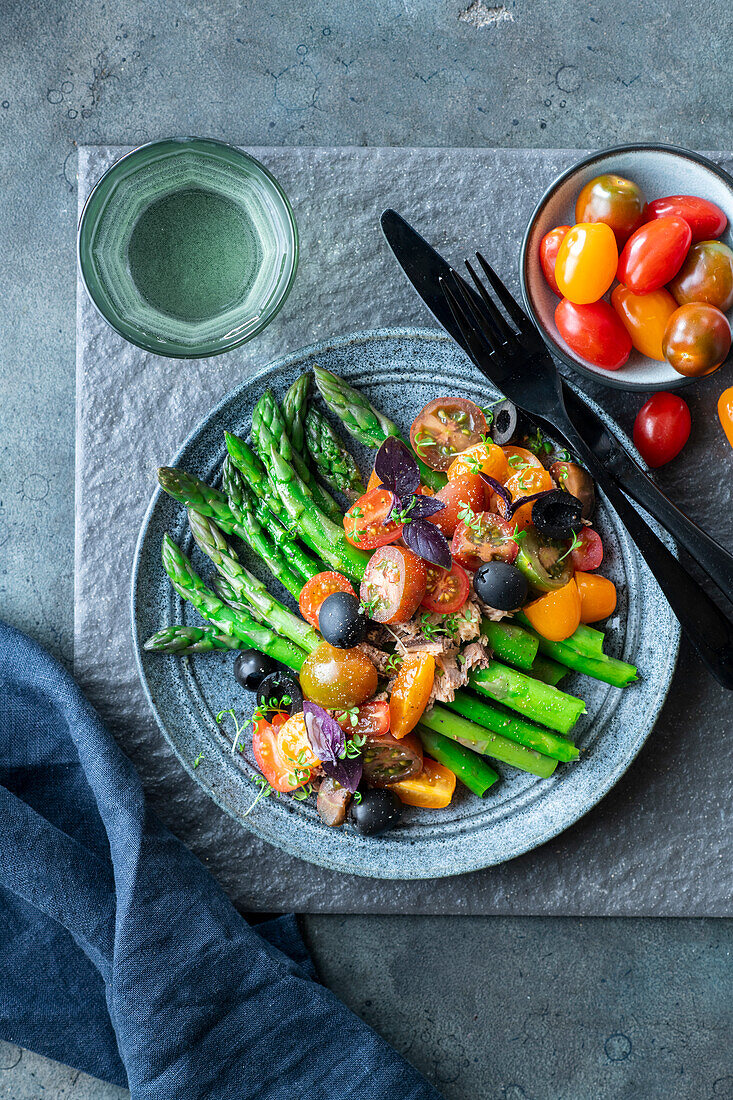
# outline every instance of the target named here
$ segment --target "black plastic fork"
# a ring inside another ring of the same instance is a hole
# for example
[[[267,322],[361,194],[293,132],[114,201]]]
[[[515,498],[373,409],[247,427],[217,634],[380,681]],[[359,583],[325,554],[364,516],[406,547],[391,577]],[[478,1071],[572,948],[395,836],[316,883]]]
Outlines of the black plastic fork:
[[[536,328],[481,254],[476,252],[476,258],[485,278],[505,312],[504,316],[469,260],[465,264],[476,289],[475,294],[454,271],[451,280],[441,279],[442,288],[468,351],[477,367],[508,398],[529,416],[543,420],[562,435],[569,445],[582,459],[624,524],[655,577],[689,640],[708,669],[725,688],[733,689],[733,625],[692,576],[665,546],[622,492],[614,478],[578,432],[566,408],[561,378]]]

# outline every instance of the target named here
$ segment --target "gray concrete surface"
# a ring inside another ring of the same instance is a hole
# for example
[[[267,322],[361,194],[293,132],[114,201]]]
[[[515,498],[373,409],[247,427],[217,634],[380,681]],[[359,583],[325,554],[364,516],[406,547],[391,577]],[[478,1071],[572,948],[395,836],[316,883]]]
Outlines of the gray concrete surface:
[[[731,148],[730,48],[733,13],[725,0],[695,6],[676,0],[644,8],[630,0],[600,7],[570,0],[518,0],[503,7],[469,0],[393,0],[362,4],[317,0],[304,4],[211,1],[0,2],[0,180],[2,187],[0,298],[0,613],[70,662],[72,629],[75,142],[134,143],[173,133],[200,133],[244,144],[346,144],[602,146],[625,140],[662,139],[699,148]],[[733,1067],[729,1064],[731,922],[621,920],[310,918],[306,928],[324,979],[456,1100],[723,1100],[733,1098]],[[0,1098],[12,1100],[65,1097],[113,1100],[126,1094],[0,1043]],[[687,660],[682,671],[697,680],[698,667]]]

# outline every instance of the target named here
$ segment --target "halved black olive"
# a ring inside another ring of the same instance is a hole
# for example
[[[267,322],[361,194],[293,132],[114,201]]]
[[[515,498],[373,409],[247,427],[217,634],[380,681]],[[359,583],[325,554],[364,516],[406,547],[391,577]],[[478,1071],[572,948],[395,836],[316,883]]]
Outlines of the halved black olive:
[[[583,527],[582,519],[583,505],[578,498],[562,490],[551,490],[537,497],[532,508],[532,521],[537,530],[547,537],[555,539],[569,539]]]
[[[489,430],[494,443],[500,446],[507,445],[516,433],[518,421],[518,412],[516,406],[509,399],[504,399],[492,407],[492,418]]]

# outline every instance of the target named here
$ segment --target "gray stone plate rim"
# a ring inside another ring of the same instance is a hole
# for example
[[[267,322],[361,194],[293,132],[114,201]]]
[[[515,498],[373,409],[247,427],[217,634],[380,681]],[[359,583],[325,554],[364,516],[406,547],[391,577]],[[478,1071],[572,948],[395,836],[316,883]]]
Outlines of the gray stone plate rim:
[[[318,820],[313,804],[268,798],[249,816],[244,816],[255,795],[252,757],[231,755],[231,743],[213,719],[235,693],[228,654],[181,659],[142,651],[142,640],[164,622],[197,622],[199,617],[174,594],[160,565],[160,539],[165,529],[190,553],[192,542],[186,534],[185,510],[156,488],[143,521],[135,552],[131,597],[131,621],[137,671],[158,726],[186,770],[221,808],[258,836],[303,859],[345,873],[385,879],[425,879],[466,873],[511,859],[548,841],[578,820],[607,793],[627,769],[649,735],[667,693],[676,664],[680,629],[657,585],[613,511],[602,500],[598,520],[607,548],[607,570],[620,587],[620,611],[609,623],[609,651],[638,663],[643,678],[624,692],[580,677],[572,677],[565,690],[584,695],[589,713],[580,720],[578,742],[585,752],[580,764],[562,767],[547,781],[498,767],[503,779],[484,801],[461,790],[454,806],[444,811],[407,810],[399,829],[378,838],[363,837],[350,827],[333,831]],[[440,384],[488,400],[496,393],[449,337],[433,329],[386,328],[344,335],[291,353],[262,368],[221,400],[191,433],[173,461],[207,480],[216,478],[223,451],[222,427],[244,431],[254,402],[268,382],[280,395],[295,376],[316,362],[344,374],[404,427]],[[591,402],[632,453],[637,453],[610,418]],[[251,713],[252,698],[239,690],[244,714]],[[255,559],[244,556],[250,568],[258,569]],[[202,765],[194,768],[194,760],[203,751]],[[672,549],[672,541],[652,523]],[[230,686],[222,686],[222,670]]]

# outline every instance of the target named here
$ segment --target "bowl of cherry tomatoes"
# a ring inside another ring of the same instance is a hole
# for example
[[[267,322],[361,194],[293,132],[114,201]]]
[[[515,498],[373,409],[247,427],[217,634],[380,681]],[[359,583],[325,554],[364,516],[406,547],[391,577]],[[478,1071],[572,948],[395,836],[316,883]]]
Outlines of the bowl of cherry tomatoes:
[[[733,178],[706,157],[673,146],[637,144],[616,147],[593,154],[562,173],[543,194],[530,219],[521,249],[520,278],[526,307],[552,351],[568,365],[592,379],[619,388],[644,391],[674,388],[716,371],[730,355],[733,300]]]

